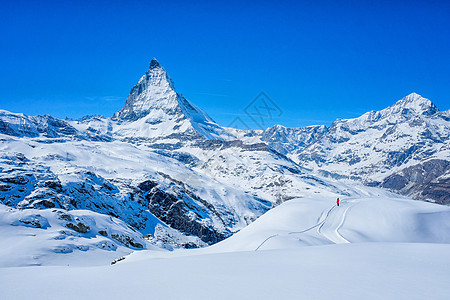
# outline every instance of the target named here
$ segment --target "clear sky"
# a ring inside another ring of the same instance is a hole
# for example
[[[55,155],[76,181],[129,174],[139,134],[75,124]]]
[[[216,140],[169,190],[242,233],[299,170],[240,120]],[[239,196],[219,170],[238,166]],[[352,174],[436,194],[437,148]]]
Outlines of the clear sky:
[[[263,90],[281,110],[282,114],[269,122],[295,127],[317,124],[329,125],[335,118],[354,118],[367,111],[385,108],[413,91],[431,100],[442,110],[450,109],[450,1],[175,1],[4,1],[0,3],[0,109],[32,115],[40,114],[76,118],[90,114],[109,116],[121,109],[131,88],[147,69],[152,57],[156,57],[173,79],[178,92],[205,111],[221,125],[226,126],[237,116],[245,115],[244,108]]]

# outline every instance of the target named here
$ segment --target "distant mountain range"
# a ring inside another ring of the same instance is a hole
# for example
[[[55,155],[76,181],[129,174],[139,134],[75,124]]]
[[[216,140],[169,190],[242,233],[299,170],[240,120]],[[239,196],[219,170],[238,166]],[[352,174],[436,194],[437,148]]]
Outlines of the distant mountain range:
[[[384,110],[369,112],[356,119],[337,120],[330,126],[312,126],[301,128],[287,128],[279,125],[263,130],[242,130],[221,127],[203,111],[176,92],[173,82],[159,63],[153,59],[148,70],[131,90],[124,107],[110,118],[99,116],[89,116],[76,120],[63,120],[48,116],[30,116],[0,110],[0,200],[3,204],[20,209],[86,209],[120,219],[152,240],[167,247],[197,247],[215,243],[235,233],[278,204],[291,199],[309,197],[347,197],[359,195],[376,195],[379,187],[417,199],[445,204],[450,203],[450,111],[441,112],[431,101],[413,93]]]
[[[287,156],[300,165],[326,177],[355,180],[369,186],[382,187],[416,199],[446,204],[450,203],[450,111],[441,111],[429,100],[413,92],[389,107],[380,111],[372,111],[354,119],[337,119],[330,127],[320,126],[312,126],[301,128],[288,128],[277,125],[264,131],[255,133],[259,139],[273,149]]]

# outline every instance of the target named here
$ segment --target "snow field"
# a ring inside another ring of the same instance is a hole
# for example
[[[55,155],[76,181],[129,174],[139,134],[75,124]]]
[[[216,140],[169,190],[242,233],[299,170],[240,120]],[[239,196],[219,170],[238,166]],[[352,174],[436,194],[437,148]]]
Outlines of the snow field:
[[[448,284],[450,263],[448,256],[450,245],[440,244],[363,243],[365,244],[347,244],[300,248],[295,250],[278,250],[251,252],[240,252],[153,259],[150,254],[147,259],[133,262],[124,261],[112,266],[94,267],[32,267],[3,269],[0,275],[2,290],[2,299],[28,299],[32,292],[34,299],[60,299],[62,294],[67,299],[128,299],[135,298],[168,299],[342,299],[448,299],[450,288]]]
[[[231,237],[213,246],[196,250],[157,251],[153,249],[136,251],[115,265],[105,262],[106,258],[99,255],[78,255],[78,260],[85,259],[85,267],[68,266],[61,262],[71,260],[70,255],[83,252],[75,249],[72,254],[49,252],[48,262],[59,262],[60,266],[22,267],[2,268],[0,274],[0,287],[3,299],[26,299],[32,292],[35,299],[59,299],[63,293],[66,299],[116,299],[149,297],[157,299],[447,299],[450,292],[450,260],[448,256],[450,249],[450,207],[400,198],[385,197],[342,198],[340,207],[335,207],[335,198],[326,197],[297,199],[286,202],[271,210]],[[22,234],[16,234],[10,238],[27,246],[30,238]],[[1,257],[22,260],[20,252],[3,253]],[[30,246],[23,248],[31,252],[37,249]],[[46,218],[45,211],[40,210],[41,215]],[[101,266],[91,266],[102,262]]]

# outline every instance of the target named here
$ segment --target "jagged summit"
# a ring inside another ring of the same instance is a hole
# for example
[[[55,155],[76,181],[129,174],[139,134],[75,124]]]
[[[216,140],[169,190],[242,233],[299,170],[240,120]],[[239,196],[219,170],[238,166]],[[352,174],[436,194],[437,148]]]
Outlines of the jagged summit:
[[[432,115],[440,111],[429,99],[425,98],[418,94],[413,92],[405,97],[396,102],[393,106],[386,109],[392,114],[397,114],[399,113],[403,115]]]
[[[149,68],[150,70],[156,68],[162,68],[160,64],[157,60],[156,58],[153,58],[150,63]]]
[[[334,121],[330,128],[332,129],[344,125],[354,131],[365,130],[374,124],[384,124],[383,126],[391,124],[396,124],[401,123],[407,120],[414,119],[421,116],[431,116],[439,112],[439,109],[428,99],[416,93],[412,93],[395,102],[393,105],[379,111],[371,111],[364,114],[359,117],[351,119],[338,119]]]
[[[429,99],[425,98],[418,94],[414,92],[413,92],[396,102],[396,104],[402,105],[406,104],[408,105],[413,104],[417,104],[426,103],[428,104],[432,102]]]
[[[149,68],[134,87],[131,90],[128,96],[124,107],[118,112],[114,114],[113,119],[124,121],[135,121],[149,114],[152,110],[164,108],[168,114],[176,114],[177,102],[177,94],[174,88],[173,83],[165,70],[161,66],[157,60],[153,58],[150,63]]]
[[[227,135],[223,129],[219,126],[204,112],[199,108],[190,102],[182,95],[176,92],[173,82],[165,70],[157,60],[153,58],[150,63],[149,68],[134,87],[131,90],[128,96],[124,107],[111,118],[125,126],[121,129],[124,134],[142,137],[157,137],[173,135],[174,134],[195,135],[199,134],[209,139],[223,138]]]

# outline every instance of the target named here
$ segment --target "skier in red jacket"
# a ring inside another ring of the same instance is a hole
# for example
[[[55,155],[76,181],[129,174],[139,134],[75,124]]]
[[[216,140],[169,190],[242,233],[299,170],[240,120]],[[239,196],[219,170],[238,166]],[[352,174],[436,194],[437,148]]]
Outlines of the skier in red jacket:
[[[338,197],[336,202],[337,206],[339,206],[340,202],[339,198]]]

